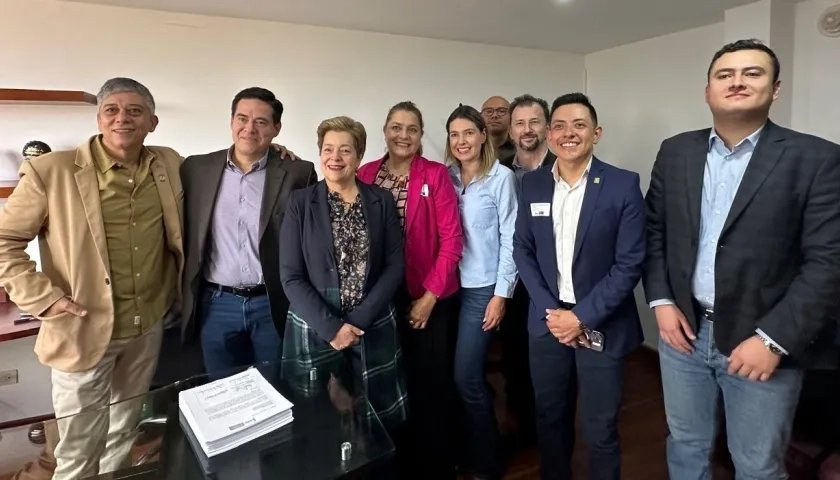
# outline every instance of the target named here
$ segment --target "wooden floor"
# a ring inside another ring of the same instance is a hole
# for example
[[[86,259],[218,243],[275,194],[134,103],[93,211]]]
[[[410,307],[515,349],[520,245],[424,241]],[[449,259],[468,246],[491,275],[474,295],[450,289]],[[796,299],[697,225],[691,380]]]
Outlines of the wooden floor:
[[[665,442],[668,432],[665,416],[657,353],[643,348],[628,356],[622,409],[620,413],[620,430],[622,453],[622,480],[668,480],[665,452]],[[518,453],[513,459],[505,476],[505,480],[539,480],[538,455],[536,449]],[[490,372],[489,377],[497,393],[497,414],[504,431],[515,427],[505,413],[503,380],[500,373]],[[578,431],[578,442],[573,459],[574,479],[588,480],[586,450],[582,443],[582,437]],[[728,480],[733,478],[721,468],[714,475],[715,480]]]

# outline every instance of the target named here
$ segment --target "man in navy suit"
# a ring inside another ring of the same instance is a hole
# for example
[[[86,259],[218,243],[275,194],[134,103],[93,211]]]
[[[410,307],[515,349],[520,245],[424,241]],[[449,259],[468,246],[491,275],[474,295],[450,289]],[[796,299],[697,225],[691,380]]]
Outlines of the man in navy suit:
[[[574,444],[577,385],[580,386],[583,434],[589,450],[589,475],[592,479],[611,480],[620,478],[620,452],[618,432],[618,413],[621,401],[624,357],[643,342],[643,336],[633,291],[641,277],[645,255],[645,207],[638,174],[608,165],[593,156],[593,150],[602,133],[595,109],[585,94],[573,93],[556,98],[552,106],[548,138],[557,159],[554,164],[524,175],[514,239],[514,259],[531,299],[529,317],[530,365],[536,399],[537,427],[540,445],[542,479],[572,479],[571,460]]]

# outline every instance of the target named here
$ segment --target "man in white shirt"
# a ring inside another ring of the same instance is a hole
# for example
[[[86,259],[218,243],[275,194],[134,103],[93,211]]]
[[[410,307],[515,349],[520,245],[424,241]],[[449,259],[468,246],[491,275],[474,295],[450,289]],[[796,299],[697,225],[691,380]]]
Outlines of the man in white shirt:
[[[558,97],[552,105],[548,138],[557,159],[552,169],[539,169],[524,176],[514,239],[514,259],[531,300],[529,320],[529,358],[536,400],[537,428],[541,453],[541,475],[544,480],[572,479],[571,458],[574,447],[575,413],[578,383],[580,387],[583,432],[589,451],[589,477],[600,480],[618,480],[620,476],[620,451],[618,433],[618,413],[621,401],[623,357],[642,343],[643,337],[633,291],[641,276],[645,253],[645,209],[638,174],[611,166],[593,156],[594,146],[602,136],[595,109],[584,94],[574,93]]]

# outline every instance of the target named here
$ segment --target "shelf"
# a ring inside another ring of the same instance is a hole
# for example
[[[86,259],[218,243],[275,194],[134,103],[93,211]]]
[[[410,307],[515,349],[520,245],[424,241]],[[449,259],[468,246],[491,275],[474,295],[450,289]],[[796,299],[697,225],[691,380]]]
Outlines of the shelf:
[[[81,91],[47,90],[15,89],[8,89],[0,88],[0,102],[44,103],[49,104],[81,105],[84,104],[96,105],[96,99],[95,95]]]
[[[13,321],[21,319],[21,313],[17,306],[7,300],[5,303],[0,303],[0,342],[8,341],[37,335],[40,328],[41,322],[37,320],[33,320],[16,326]]]

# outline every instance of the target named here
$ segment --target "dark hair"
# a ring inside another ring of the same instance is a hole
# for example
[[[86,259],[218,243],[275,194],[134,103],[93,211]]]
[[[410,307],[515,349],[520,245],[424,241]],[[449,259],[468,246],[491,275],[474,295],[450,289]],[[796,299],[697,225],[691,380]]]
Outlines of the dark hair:
[[[418,107],[411,101],[403,101],[396,104],[390,108],[386,117],[386,121],[383,130],[386,128],[394,113],[401,111],[412,113],[417,117],[420,126],[421,138],[424,131],[424,123],[422,114]],[[417,154],[422,156],[423,150],[422,140],[418,147]]]
[[[754,38],[750,39],[744,39],[729,43],[725,45],[715,53],[709,65],[707,72],[707,81],[710,77],[714,63],[724,55],[730,53],[747,50],[756,50],[764,52],[771,58],[773,69],[773,83],[778,81],[780,74],[780,62],[775,52],[760,40]]]
[[[452,122],[457,119],[462,119],[473,122],[481,133],[487,133],[487,127],[483,117],[480,112],[473,107],[467,105],[459,104],[459,106],[451,113],[446,122],[446,131],[448,136],[449,128]],[[478,178],[482,177],[490,171],[496,159],[496,152],[489,135],[486,140],[482,145],[479,155],[480,167]],[[449,140],[447,139],[445,151],[445,164],[450,165],[458,161],[452,152]]]
[[[598,126],[598,120],[597,113],[589,98],[584,93],[569,93],[556,98],[552,104],[550,117],[560,107],[565,105],[578,104],[588,107],[594,126]]]
[[[238,104],[242,99],[254,99],[259,100],[270,105],[272,109],[272,119],[275,124],[280,123],[284,108],[282,103],[276,98],[273,92],[264,88],[258,87],[249,87],[237,93],[233,100],[231,108],[231,116],[235,115]]]
[[[538,105],[542,108],[545,117],[546,123],[550,123],[550,116],[548,103],[544,99],[535,97],[529,94],[525,94],[515,98],[508,108],[511,116],[516,108],[521,107],[526,107]]]

